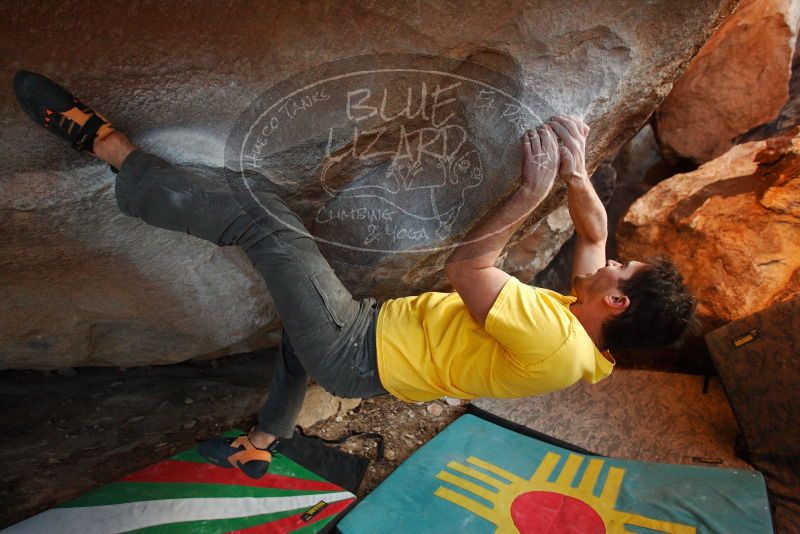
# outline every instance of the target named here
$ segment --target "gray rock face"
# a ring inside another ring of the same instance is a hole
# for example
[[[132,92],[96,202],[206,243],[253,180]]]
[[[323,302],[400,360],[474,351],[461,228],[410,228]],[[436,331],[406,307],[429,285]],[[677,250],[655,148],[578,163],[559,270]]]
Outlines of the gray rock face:
[[[66,1],[55,7],[50,2],[6,3],[0,7],[1,78],[10,81],[16,68],[40,71],[69,87],[86,102],[102,111],[140,146],[176,162],[222,166],[228,132],[247,105],[277,83],[319,65],[357,55],[396,52],[433,55],[487,65],[511,80],[506,96],[530,112],[518,121],[505,110],[483,125],[461,100],[456,105],[479,159],[451,167],[445,183],[465,183],[453,171],[482,168],[481,187],[464,196],[460,211],[447,224],[435,250],[404,254],[379,253],[373,263],[355,262],[338,247],[325,247],[332,264],[354,295],[390,298],[445,286],[440,267],[462,234],[516,186],[519,160],[516,134],[557,112],[581,115],[592,127],[587,157],[590,172],[639,129],[716,26],[732,11],[736,0],[660,1],[604,0],[577,7],[553,1],[492,0],[478,3],[358,2],[342,5],[328,2],[292,3],[240,1],[194,4],[189,8],[141,1],[122,4]],[[116,211],[113,174],[86,156],[78,155],[26,120],[9,90],[0,95],[1,147],[5,168],[0,197],[0,368],[18,368],[165,363],[248,350],[274,342],[278,319],[262,281],[239,250],[218,248],[195,238],[151,228]],[[297,128],[298,140],[264,162],[288,176],[290,203],[323,236],[314,216],[339,199],[321,194],[322,161],[298,157],[327,139],[339,155],[353,147],[351,123],[331,122],[333,115],[305,113],[307,129]],[[563,203],[564,189],[556,189],[520,230],[514,242]],[[341,188],[369,169],[383,171],[390,161],[369,164],[356,159],[335,174]],[[399,77],[384,86],[402,96],[409,82]],[[440,201],[451,207],[459,202],[448,188]]]
[[[503,264],[504,270],[523,281],[537,285],[535,277],[546,270],[552,269],[559,277],[559,283],[549,288],[558,291],[568,293],[570,289],[571,277],[572,255],[574,248],[571,244],[574,228],[567,205],[565,204],[548,214],[534,231],[522,239],[508,251]],[[616,186],[617,171],[611,164],[603,163],[596,170],[590,179],[603,204],[607,206]],[[565,248],[569,249],[563,256],[564,261],[554,262]]]

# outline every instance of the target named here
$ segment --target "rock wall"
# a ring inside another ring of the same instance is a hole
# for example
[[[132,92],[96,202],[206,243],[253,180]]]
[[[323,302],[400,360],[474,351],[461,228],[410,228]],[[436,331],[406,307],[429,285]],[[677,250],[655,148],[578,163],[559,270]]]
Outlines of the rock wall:
[[[743,0],[734,13],[711,38],[693,60],[685,73],[677,82],[657,112],[657,134],[667,158],[689,158],[699,163],[708,161],[727,151],[741,134],[776,117],[788,98],[792,59],[800,22],[800,3],[793,0]]]
[[[508,251],[502,266],[503,270],[530,284],[538,274],[549,268],[564,249],[569,248],[566,252],[566,262],[559,262],[554,268],[562,277],[558,287],[549,287],[557,291],[570,292],[572,248],[568,243],[574,234],[574,228],[567,205],[564,204],[547,215],[533,231],[522,239]],[[600,165],[592,176],[591,180],[602,202],[607,206],[616,186],[617,172],[612,165],[605,163]]]
[[[771,305],[800,295],[800,146],[800,126],[769,139],[737,145],[723,155],[686,174],[679,174],[657,185],[631,206],[618,230],[618,245],[624,257],[641,257],[662,253],[679,265],[687,283],[698,299],[698,314],[705,331],[761,310]]]
[[[592,127],[587,157],[591,172],[643,125],[710,34],[733,9],[736,0],[661,0],[643,3],[632,0],[603,0],[579,6],[549,0],[421,3],[417,2],[259,2],[238,0],[210,3],[103,2],[66,0],[57,4],[42,1],[0,4],[0,77],[8,82],[0,97],[1,151],[5,165],[0,192],[0,368],[51,368],[64,366],[166,363],[249,350],[274,342],[278,318],[261,280],[238,249],[223,249],[189,236],[153,228],[118,213],[114,197],[114,175],[87,156],[76,154],[24,118],[9,87],[15,69],[39,70],[71,88],[77,95],[106,114],[140,146],[176,162],[222,166],[227,135],[240,113],[270,86],[315,66],[358,55],[392,52],[432,55],[475,62],[494,68],[513,81],[511,95],[543,120],[557,112],[581,115]],[[364,267],[333,248],[325,253],[354,296],[396,297],[444,286],[441,268],[451,248],[469,227],[515,187],[519,162],[516,137],[498,129],[480,140],[494,147],[479,153],[485,162],[505,171],[485,178],[481,194],[466,198],[456,226],[437,250],[404,256],[386,254]],[[272,160],[276,168],[295,173],[291,203],[305,218],[334,200],[319,195],[319,168],[292,159],[306,150],[302,142]],[[564,190],[557,188],[517,234],[515,241],[563,203]],[[342,128],[330,140],[337,148],[349,145]],[[316,144],[325,140],[327,130],[309,134]],[[350,170],[354,176],[364,170],[357,162]],[[299,173],[311,170],[311,176],[298,181]]]
[[[774,135],[780,131],[800,124],[800,50],[797,45],[797,40],[794,48],[795,52],[792,60],[791,73],[791,77],[789,81],[789,98],[781,110],[776,118],[769,122],[755,127],[736,139],[736,144],[740,143],[758,140],[764,140]]]

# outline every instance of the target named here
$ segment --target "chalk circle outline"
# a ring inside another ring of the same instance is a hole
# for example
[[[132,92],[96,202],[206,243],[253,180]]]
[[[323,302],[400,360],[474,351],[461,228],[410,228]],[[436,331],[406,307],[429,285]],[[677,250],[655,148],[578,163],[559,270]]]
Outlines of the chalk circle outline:
[[[238,138],[237,131],[241,126],[242,119],[248,117],[263,100],[279,86],[288,85],[295,79],[306,77],[316,71],[348,64],[366,62],[441,62],[450,65],[454,71],[466,68],[480,71],[488,77],[500,78],[512,85],[514,81],[494,69],[470,61],[423,54],[400,54],[388,53],[351,56],[320,64],[282,80],[263,92],[242,112],[232,128],[226,143],[224,168],[226,180],[237,202],[247,214],[252,214],[247,205],[254,202],[260,210],[284,226],[318,242],[358,252],[389,254],[414,254],[438,252],[481,241],[499,233],[520,221],[514,221],[491,233],[476,239],[444,245],[398,250],[363,247],[347,244],[313,235],[303,226],[297,227],[283,220],[263,205],[248,183],[246,166],[244,162],[245,150],[256,128],[267,115],[294,96],[319,86],[350,77],[374,74],[405,73],[435,75],[471,83],[493,91],[512,101],[531,116],[535,124],[544,124],[538,114],[527,104],[507,91],[487,82],[443,70],[401,67],[382,67],[364,70],[355,70],[319,79],[285,94],[260,113],[249,125],[241,141],[233,143]],[[237,192],[242,184],[248,196],[243,203]],[[346,198],[375,198],[375,195],[351,195]],[[232,149],[235,156],[234,162],[238,165],[230,165]],[[253,220],[259,225],[257,217]]]

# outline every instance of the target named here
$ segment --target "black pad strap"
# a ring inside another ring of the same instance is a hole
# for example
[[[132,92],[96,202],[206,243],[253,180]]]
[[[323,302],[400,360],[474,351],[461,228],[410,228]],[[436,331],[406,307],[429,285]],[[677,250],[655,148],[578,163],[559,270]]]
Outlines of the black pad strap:
[[[384,456],[385,445],[383,435],[376,433],[351,431],[349,435],[342,436],[338,438],[330,439],[323,438],[315,435],[307,434],[301,426],[298,425],[294,428],[304,437],[330,444],[341,444],[355,437],[361,437],[375,440],[377,445],[376,454],[376,459],[379,461],[383,460]]]

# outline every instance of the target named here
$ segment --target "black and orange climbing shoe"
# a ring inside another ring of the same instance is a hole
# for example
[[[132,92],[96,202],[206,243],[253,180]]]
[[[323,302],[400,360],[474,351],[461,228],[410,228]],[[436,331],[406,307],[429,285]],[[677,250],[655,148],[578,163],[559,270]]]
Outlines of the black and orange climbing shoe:
[[[102,116],[78,100],[65,89],[43,75],[27,71],[17,71],[13,81],[14,89],[18,101],[25,113],[37,123],[71,144],[74,149],[93,153],[93,145],[96,139],[101,139],[113,131],[111,124]]]
[[[216,437],[203,442],[198,446],[197,451],[203,458],[218,466],[228,468],[238,468],[252,479],[259,479],[267,473],[274,453],[278,450],[279,440],[276,440],[265,449],[256,448],[245,433],[236,437]]]

